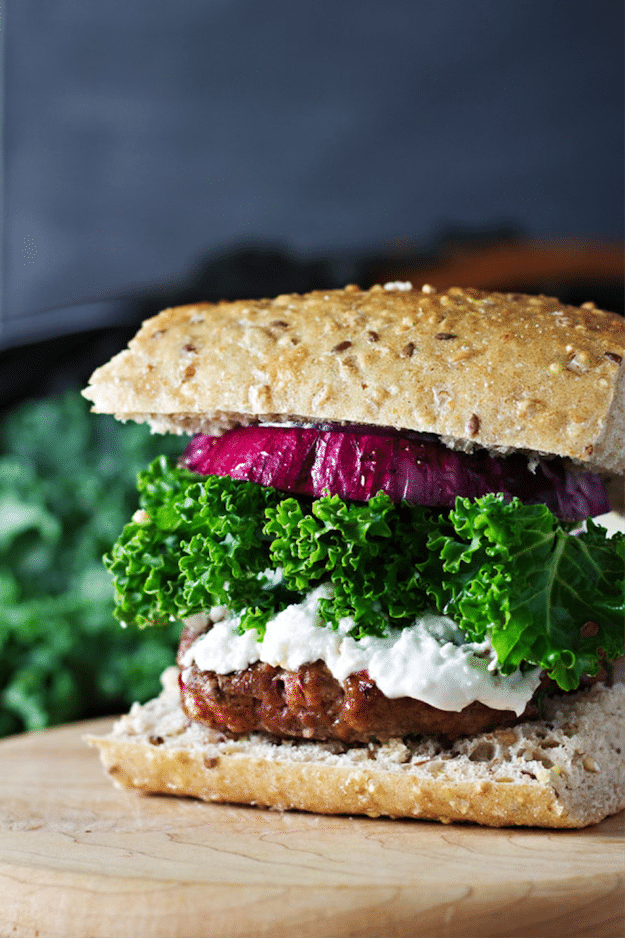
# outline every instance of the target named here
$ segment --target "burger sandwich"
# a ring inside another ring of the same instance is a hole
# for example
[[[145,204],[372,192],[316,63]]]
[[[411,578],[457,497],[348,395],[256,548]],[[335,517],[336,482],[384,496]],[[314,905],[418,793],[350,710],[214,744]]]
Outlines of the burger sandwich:
[[[190,435],[178,463],[160,458],[139,476],[140,507],[104,560],[114,579],[118,619],[144,627],[182,622],[177,664],[164,673],[162,694],[121,718],[107,737],[89,738],[116,784],[150,792],[313,812],[401,816],[506,826],[583,827],[625,808],[625,686],[613,675],[623,654],[625,537],[591,520],[610,511],[604,479],[625,473],[625,323],[590,303],[576,309],[551,298],[453,288],[443,293],[399,282],[374,286],[169,309],[145,322],[127,349],[95,372],[85,393],[95,412],[148,423],[154,432]]]

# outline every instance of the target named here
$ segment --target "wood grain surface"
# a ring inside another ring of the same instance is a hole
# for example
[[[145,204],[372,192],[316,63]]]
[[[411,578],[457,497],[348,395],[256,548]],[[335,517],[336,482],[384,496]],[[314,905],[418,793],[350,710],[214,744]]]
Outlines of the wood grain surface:
[[[532,938],[615,938],[622,935],[625,886],[625,814],[583,831],[493,830],[471,826],[284,813],[118,791],[102,773],[96,754],[82,743],[82,734],[107,731],[111,721],[101,720],[10,738],[0,743],[0,936],[49,938],[249,938],[271,933],[272,938],[392,937],[396,936]]]

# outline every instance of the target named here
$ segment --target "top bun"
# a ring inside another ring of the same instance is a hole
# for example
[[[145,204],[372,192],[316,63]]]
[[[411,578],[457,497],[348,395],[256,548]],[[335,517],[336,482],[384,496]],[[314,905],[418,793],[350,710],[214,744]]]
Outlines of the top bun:
[[[127,349],[96,370],[84,395],[93,402],[95,412],[113,413],[122,420],[148,421],[156,432],[219,433],[230,427],[257,422],[306,421],[373,425],[438,434],[450,446],[465,449],[483,447],[502,454],[516,450],[567,457],[587,468],[625,473],[625,321],[616,314],[600,311],[590,302],[577,309],[547,297],[452,288],[441,294],[426,285],[420,291],[403,282],[361,290],[352,284],[345,289],[249,301],[205,303],[169,309],[146,321]]]

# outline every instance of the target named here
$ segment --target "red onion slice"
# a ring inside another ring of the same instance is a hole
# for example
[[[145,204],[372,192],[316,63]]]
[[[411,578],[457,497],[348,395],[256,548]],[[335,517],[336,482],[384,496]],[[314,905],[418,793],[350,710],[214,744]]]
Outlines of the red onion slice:
[[[471,454],[450,450],[435,438],[368,428],[331,429],[295,427],[250,426],[237,428],[217,437],[199,434],[190,441],[181,458],[181,464],[200,474],[224,476],[271,486],[286,492],[317,497],[327,493],[358,501],[366,501],[379,491],[385,491],[393,501],[443,508],[454,507],[456,496],[477,497],[497,491],[509,498],[517,496],[525,503],[544,503],[559,517],[569,520],[579,520],[610,510],[602,480],[593,473],[577,474],[567,471],[560,460],[540,461],[534,473],[528,467],[527,460],[522,454],[499,458],[482,451]]]

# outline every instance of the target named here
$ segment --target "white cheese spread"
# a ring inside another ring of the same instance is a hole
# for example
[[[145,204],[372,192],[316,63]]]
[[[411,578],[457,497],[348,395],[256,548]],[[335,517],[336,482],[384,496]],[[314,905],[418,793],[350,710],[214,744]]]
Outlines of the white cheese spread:
[[[342,619],[337,631],[326,625],[320,617],[318,600],[332,596],[332,587],[325,583],[314,590],[300,603],[288,607],[269,620],[263,640],[259,641],[255,630],[238,633],[237,616],[223,617],[223,609],[212,618],[219,620],[186,651],[182,663],[184,669],[195,663],[198,669],[223,673],[241,670],[259,661],[293,671],[305,664],[322,660],[339,683],[353,673],[364,670],[388,698],[410,697],[447,711],[459,711],[476,700],[494,709],[513,710],[518,716],[522,713],[539,684],[540,672],[538,668],[505,676],[496,672],[496,656],[489,642],[470,643],[451,619],[431,613],[424,614],[410,626],[383,637],[368,636],[357,640],[347,634],[355,625],[351,618]]]

